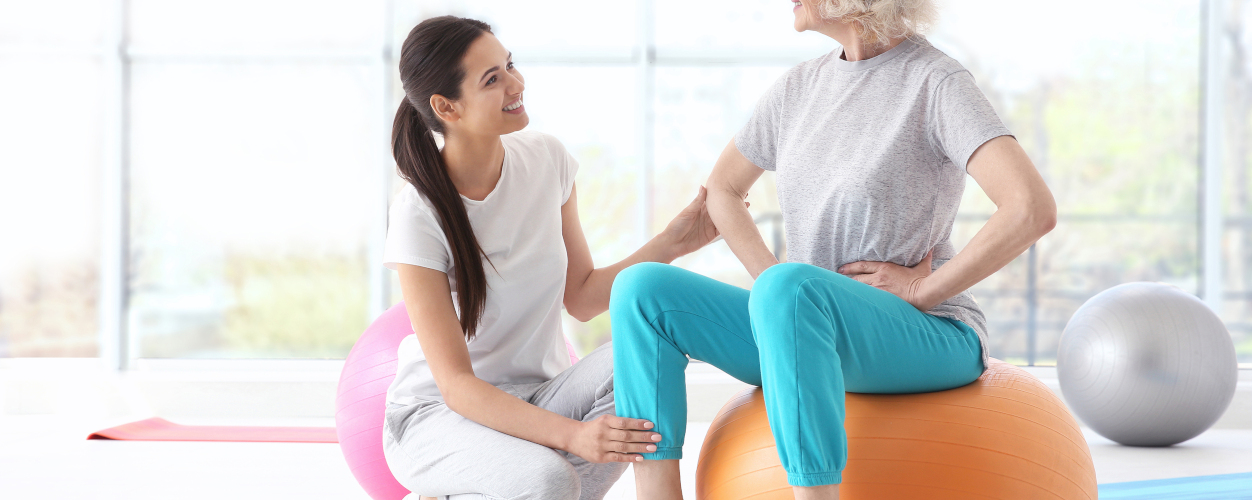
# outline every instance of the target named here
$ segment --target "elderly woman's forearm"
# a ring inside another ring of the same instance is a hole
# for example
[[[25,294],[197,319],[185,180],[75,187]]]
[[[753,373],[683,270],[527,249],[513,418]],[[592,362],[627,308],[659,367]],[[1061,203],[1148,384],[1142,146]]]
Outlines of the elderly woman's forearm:
[[[767,268],[777,263],[776,259],[767,247],[748,210],[744,205],[741,197],[732,190],[722,187],[709,186],[708,201],[709,215],[732,251],[754,279]]]
[[[926,279],[921,295],[928,298],[927,303],[936,305],[971,287],[1005,266],[1024,252],[1055,226],[1056,214],[1054,205],[1041,204],[1031,207],[998,209],[987,222],[961,251]]]
[[[708,192],[706,202],[710,218],[732,251],[754,279],[767,268],[778,262],[766,246],[744,202],[749,189],[761,175],[763,170],[743,156],[732,139],[722,151],[706,184]]]

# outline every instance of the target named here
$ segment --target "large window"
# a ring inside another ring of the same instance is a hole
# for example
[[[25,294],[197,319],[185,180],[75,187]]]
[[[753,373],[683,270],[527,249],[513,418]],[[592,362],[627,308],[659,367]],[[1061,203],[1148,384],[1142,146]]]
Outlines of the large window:
[[[388,199],[400,186],[388,148],[391,119],[402,96],[395,68],[401,42],[417,21],[446,13],[489,21],[526,78],[531,127],[558,136],[578,159],[583,224],[597,264],[622,259],[659,230],[695,195],[721,150],[750,115],[759,97],[788,67],[837,48],[828,37],[793,31],[790,3],[740,0],[712,4],[632,0],[627,2],[394,0],[342,1],[251,0],[212,3],[162,0],[0,4],[0,265],[0,356],[106,356],[122,367],[137,358],[342,358],[371,317],[400,298],[393,276],[380,263]],[[1059,203],[1059,226],[1030,251],[972,290],[989,318],[992,356],[1023,364],[1052,364],[1064,323],[1086,298],[1127,281],[1164,281],[1200,295],[1221,311],[1244,363],[1252,362],[1252,157],[1251,3],[1246,0],[1068,0],[1046,3],[948,0],[927,39],[966,66],[1044,175]],[[722,242],[675,263],[733,284],[750,287],[749,277]],[[786,257],[772,175],[765,175],[748,198],[768,245]],[[970,178],[952,239],[960,249],[996,208]],[[567,318],[567,331],[583,352],[610,338],[610,319],[605,314],[584,325]],[[1204,210],[1213,185],[1220,187],[1220,211]]]
[[[67,356],[94,356],[98,353],[97,322],[102,221],[99,212],[105,142],[103,86],[105,75],[100,49],[105,29],[99,21],[108,9],[98,3],[81,1],[57,4],[12,2],[0,3],[0,357]]]
[[[1127,1],[1023,3],[968,0],[950,3],[931,40],[970,69],[1008,127],[1014,132],[1050,186],[1058,205],[1058,226],[1023,256],[972,290],[989,319],[991,355],[1019,363],[1054,363],[1059,337],[1070,316],[1085,300],[1105,289],[1128,281],[1162,281],[1199,293],[1198,220],[1200,37],[1200,11],[1197,2],[1161,1],[1155,2]],[[969,240],[995,208],[970,178],[953,238],[959,249]]]
[[[1252,362],[1252,176],[1252,56],[1252,2],[1245,0],[1228,0],[1215,6],[1219,11],[1217,29],[1209,35],[1215,41],[1215,74],[1221,83],[1214,90],[1218,97],[1216,104],[1224,111],[1218,115],[1221,132],[1219,144],[1221,197],[1218,209],[1222,217],[1217,245],[1223,269],[1222,318],[1234,337],[1241,362]]]
[[[137,357],[342,357],[367,323],[370,221],[378,216],[374,201],[381,195],[378,151],[384,73],[377,56],[385,23],[382,2],[309,3],[298,1],[203,3],[204,2],[128,1],[128,163],[129,287],[126,329]]]

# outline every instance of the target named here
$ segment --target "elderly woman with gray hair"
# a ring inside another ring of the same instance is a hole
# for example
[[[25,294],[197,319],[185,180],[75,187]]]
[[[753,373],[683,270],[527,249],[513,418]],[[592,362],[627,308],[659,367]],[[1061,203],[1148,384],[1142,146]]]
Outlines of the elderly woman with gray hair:
[[[848,452],[844,416],[844,392],[909,393],[945,390],[971,383],[983,372],[987,358],[985,317],[967,289],[1011,262],[1055,225],[1056,203],[1038,172],[961,64],[930,45],[920,33],[934,17],[933,0],[793,0],[796,31],[814,30],[838,41],[843,48],[790,69],[761,98],[752,117],[721,153],[708,180],[707,210],[730,247],[756,281],[748,291],[661,263],[637,264],[618,274],[611,293],[617,415],[653,421],[663,440],[635,466],[639,498],[681,499],[678,467],[686,421],[684,370],[689,358],[706,361],[747,383],[763,386],[769,423],[796,499],[837,499]],[[791,262],[779,264],[763,240],[742,200],[764,170],[775,171]],[[998,207],[990,219],[958,254],[949,238],[968,172]]]

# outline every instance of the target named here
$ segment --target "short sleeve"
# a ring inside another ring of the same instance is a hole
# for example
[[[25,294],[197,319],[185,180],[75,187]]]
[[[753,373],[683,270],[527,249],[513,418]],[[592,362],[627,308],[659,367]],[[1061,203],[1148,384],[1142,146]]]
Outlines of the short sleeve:
[[[573,157],[559,140],[554,137],[545,134],[545,138],[560,180],[562,192],[561,205],[563,206],[568,200],[573,190],[576,176],[579,166],[577,160]]]
[[[744,157],[764,170],[775,171],[776,147],[779,134],[780,118],[789,72],[778,79],[764,95],[759,99],[753,114],[747,123],[734,137],[735,146]]]
[[[449,249],[441,227],[430,212],[416,205],[419,201],[402,193],[393,204],[389,211],[387,234],[385,243],[383,261],[386,268],[396,270],[396,264],[409,264],[423,267],[447,273],[450,266]]]
[[[962,70],[949,75],[935,88],[931,114],[929,121],[930,140],[935,149],[963,169],[967,168],[970,157],[984,143],[999,136],[1012,135],[997,114],[968,71]]]

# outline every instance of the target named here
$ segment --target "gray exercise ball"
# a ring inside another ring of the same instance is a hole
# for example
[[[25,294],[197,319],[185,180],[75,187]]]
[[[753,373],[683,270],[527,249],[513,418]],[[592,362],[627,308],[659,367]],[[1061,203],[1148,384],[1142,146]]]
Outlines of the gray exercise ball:
[[[1167,446],[1183,442],[1204,432],[1222,416],[1233,398],[1237,381],[1237,362],[1232,339],[1221,320],[1198,298],[1170,284],[1138,282],[1115,286],[1091,298],[1074,313],[1061,336],[1057,357],[1057,370],[1063,397],[1075,414],[1092,429],[1110,440],[1130,446]]]

